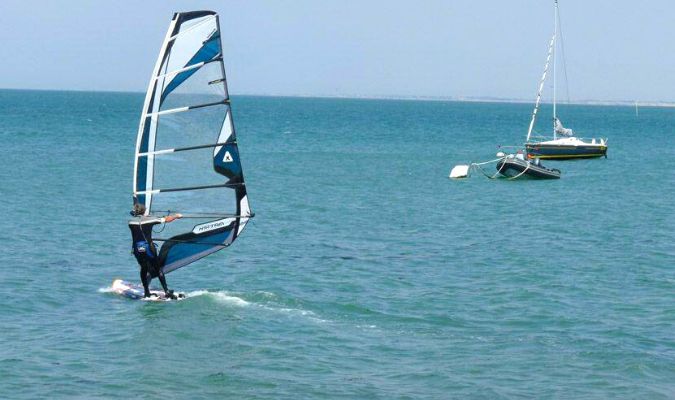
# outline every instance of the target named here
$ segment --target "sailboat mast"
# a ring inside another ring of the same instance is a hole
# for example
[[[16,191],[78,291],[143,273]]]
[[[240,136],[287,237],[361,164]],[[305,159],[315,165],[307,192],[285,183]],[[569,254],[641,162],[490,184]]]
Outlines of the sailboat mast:
[[[558,45],[557,41],[558,31],[558,0],[554,0],[555,4],[553,15],[553,139],[556,139],[555,128],[555,123],[558,117],[556,111],[555,74],[556,66],[555,60],[555,56],[556,48]]]
[[[526,141],[529,141],[536,121],[536,118],[541,99],[543,89],[549,67],[551,57],[555,38],[555,34],[551,39],[548,51],[545,65],[541,80],[538,89],[535,105],[528,130]]]
[[[556,52],[557,42],[558,20],[558,0],[554,0],[555,5],[554,8],[554,32],[553,39],[554,43],[553,54],[553,69],[552,73],[553,83],[553,136],[556,140],[556,123],[557,119],[556,104]]]

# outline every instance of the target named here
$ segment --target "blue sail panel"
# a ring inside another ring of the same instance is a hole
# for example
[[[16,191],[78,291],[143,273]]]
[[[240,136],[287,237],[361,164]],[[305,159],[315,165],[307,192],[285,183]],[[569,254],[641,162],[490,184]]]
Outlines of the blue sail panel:
[[[220,36],[218,32],[214,32],[212,35],[189,61],[183,67],[185,68],[203,62],[211,61],[220,56]],[[161,102],[164,102],[167,96],[198,71],[199,67],[181,72],[175,75],[168,84],[166,84],[161,97]]]
[[[228,183],[236,183],[243,182],[243,177],[238,148],[235,143],[229,143],[222,146],[218,152],[214,155],[214,169],[219,173],[229,178]]]
[[[165,273],[170,272],[224,248],[230,245],[234,239],[234,235],[237,224],[237,220],[233,220],[230,224],[222,228],[202,234],[196,234],[193,232],[178,235],[167,240],[160,250],[160,263]]]

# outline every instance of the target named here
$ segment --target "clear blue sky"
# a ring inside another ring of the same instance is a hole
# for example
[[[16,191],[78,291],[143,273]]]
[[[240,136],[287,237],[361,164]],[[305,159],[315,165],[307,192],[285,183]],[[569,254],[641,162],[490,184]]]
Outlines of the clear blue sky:
[[[225,59],[231,91],[236,94],[483,97],[533,99],[543,66],[548,41],[553,29],[552,0],[425,0],[416,2],[393,0],[234,0],[230,1],[122,0],[110,1],[74,0],[67,1],[3,0],[0,6],[0,88],[144,91],[173,11],[192,9],[212,9],[221,15]],[[629,1],[625,0],[560,0],[571,99],[675,101],[675,4],[670,0]]]

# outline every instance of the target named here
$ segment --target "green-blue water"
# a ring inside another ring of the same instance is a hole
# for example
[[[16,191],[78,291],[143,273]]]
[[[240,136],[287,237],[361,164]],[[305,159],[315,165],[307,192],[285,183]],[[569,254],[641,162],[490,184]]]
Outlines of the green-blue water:
[[[564,171],[561,181],[490,181],[477,174],[465,181],[451,181],[446,177],[454,164],[492,159],[497,145],[521,142],[529,121],[530,105],[370,100],[234,97],[233,108],[250,199],[257,216],[233,247],[167,276],[171,287],[192,293],[185,302],[158,304],[126,300],[105,292],[114,277],[138,280],[126,222],[131,202],[132,158],[143,94],[0,91],[0,138],[2,145],[0,251],[0,398],[177,398],[296,399],[585,398],[675,398],[675,208],[674,109],[642,108],[638,118],[631,107],[572,106],[566,109],[563,121],[584,136],[609,136],[609,158],[548,164]]]

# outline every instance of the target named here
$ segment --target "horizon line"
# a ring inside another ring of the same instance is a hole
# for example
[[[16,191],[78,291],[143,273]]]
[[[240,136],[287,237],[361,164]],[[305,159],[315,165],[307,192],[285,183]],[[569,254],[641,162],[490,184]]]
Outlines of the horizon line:
[[[441,96],[419,95],[363,95],[347,94],[343,95],[313,94],[287,94],[265,93],[230,93],[230,95],[239,96],[260,97],[334,99],[371,100],[393,100],[450,102],[483,103],[533,104],[534,101],[518,98],[507,98],[487,96]],[[627,100],[606,100],[586,99],[584,100],[574,100],[557,104],[600,106],[616,106],[671,107],[675,107],[675,101],[669,101],[649,100],[645,101]],[[82,89],[46,89],[24,88],[6,88],[0,87],[0,91],[33,91],[56,92],[72,92],[138,94],[146,94],[142,91],[126,90],[104,90]],[[542,101],[543,104],[552,104],[552,101]]]

